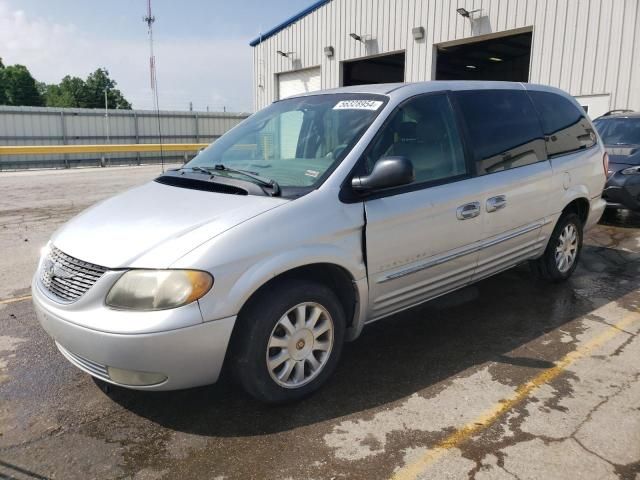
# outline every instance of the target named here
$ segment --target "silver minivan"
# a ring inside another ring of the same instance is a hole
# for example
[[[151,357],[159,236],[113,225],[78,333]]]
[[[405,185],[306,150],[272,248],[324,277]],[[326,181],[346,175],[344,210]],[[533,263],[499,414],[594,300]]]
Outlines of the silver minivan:
[[[153,181],[92,206],[58,230],[44,250],[31,287],[38,318],[63,355],[77,367],[106,382],[140,390],[180,389],[216,382],[224,364],[250,394],[269,403],[301,399],[324,383],[336,367],[344,342],[355,339],[368,324],[528,261],[537,277],[553,282],[565,281],[577,267],[584,231],[598,222],[606,203],[601,199],[608,159],[600,140],[577,101],[556,88],[518,83],[451,81],[350,87],[304,95],[279,101],[249,117],[179,169],[168,171]]]

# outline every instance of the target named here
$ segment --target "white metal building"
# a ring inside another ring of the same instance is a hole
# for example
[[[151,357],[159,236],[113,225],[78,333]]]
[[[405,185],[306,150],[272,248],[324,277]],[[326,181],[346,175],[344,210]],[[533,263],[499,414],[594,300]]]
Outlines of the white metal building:
[[[321,0],[251,42],[254,52],[254,108],[259,109],[278,99],[302,92],[356,84],[447,79],[510,80],[545,84],[560,87],[578,98],[593,119],[611,109],[640,109],[640,0]]]

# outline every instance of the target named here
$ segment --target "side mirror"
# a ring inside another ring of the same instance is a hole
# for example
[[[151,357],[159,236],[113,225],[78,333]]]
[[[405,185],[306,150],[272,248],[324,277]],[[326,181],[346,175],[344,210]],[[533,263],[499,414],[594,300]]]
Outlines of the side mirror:
[[[401,156],[391,156],[382,158],[376,162],[371,173],[365,176],[352,178],[352,189],[359,192],[364,192],[377,189],[381,189],[406,185],[412,183],[415,179],[415,174],[413,166],[411,162],[407,157]]]

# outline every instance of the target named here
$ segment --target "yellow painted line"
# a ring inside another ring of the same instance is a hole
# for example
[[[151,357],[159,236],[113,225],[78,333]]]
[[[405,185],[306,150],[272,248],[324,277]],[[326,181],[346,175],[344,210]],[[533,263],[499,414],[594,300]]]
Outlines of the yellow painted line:
[[[392,480],[414,480],[432,464],[446,454],[448,450],[458,446],[475,434],[489,427],[505,413],[524,401],[532,392],[541,386],[552,381],[564,372],[567,367],[621,333],[629,325],[640,318],[640,313],[632,312],[624,317],[621,321],[609,327],[599,335],[566,355],[551,368],[542,372],[528,382],[519,386],[512,396],[502,401],[483,413],[473,421],[454,432],[438,443],[414,462],[402,468],[393,475]]]
[[[0,299],[0,304],[9,304],[31,299],[32,297],[31,295],[27,295],[25,296],[12,298],[1,300]]]
[[[175,144],[119,144],[97,145],[40,145],[0,146],[0,155],[34,155],[57,154],[92,153],[144,152],[175,151],[183,152],[190,151],[196,151],[208,146],[208,143],[179,143]]]

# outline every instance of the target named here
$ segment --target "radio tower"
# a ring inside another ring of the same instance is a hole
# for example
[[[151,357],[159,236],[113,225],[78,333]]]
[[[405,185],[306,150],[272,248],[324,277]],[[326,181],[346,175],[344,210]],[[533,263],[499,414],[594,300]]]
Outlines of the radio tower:
[[[148,32],[150,52],[150,83],[154,108],[156,112],[158,133],[160,148],[160,152],[162,173],[164,173],[164,169],[163,144],[161,127],[159,103],[156,68],[153,40],[153,23],[155,22],[155,18],[152,13],[151,0],[147,0],[147,15],[143,19],[148,28]]]

